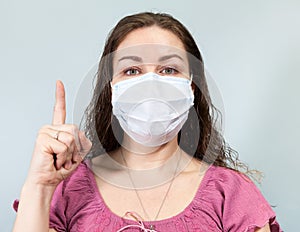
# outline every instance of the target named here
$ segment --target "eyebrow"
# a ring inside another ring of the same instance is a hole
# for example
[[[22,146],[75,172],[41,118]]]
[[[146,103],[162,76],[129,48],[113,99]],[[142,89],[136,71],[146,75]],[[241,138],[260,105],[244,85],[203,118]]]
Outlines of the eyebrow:
[[[183,58],[180,56],[176,54],[170,54],[172,55],[167,55],[159,58],[160,63],[162,61],[163,61],[173,58],[177,58],[183,61]]]
[[[137,56],[125,56],[121,58],[117,61],[119,62],[123,60],[129,59],[137,62],[142,62],[142,58]]]
[[[172,55],[168,55],[160,57],[158,61],[160,62],[171,59],[172,58],[177,58],[183,61],[183,58],[180,56],[176,54],[170,54]],[[123,60],[130,59],[128,60],[132,60],[138,62],[142,62],[142,58],[137,56],[125,56],[121,58],[117,61],[119,62]]]

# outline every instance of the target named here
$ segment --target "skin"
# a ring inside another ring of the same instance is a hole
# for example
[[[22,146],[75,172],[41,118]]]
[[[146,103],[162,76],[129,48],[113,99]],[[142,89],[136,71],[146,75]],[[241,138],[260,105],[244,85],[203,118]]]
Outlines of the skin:
[[[75,125],[69,125],[65,124],[66,113],[65,92],[62,82],[57,81],[56,88],[56,101],[54,109],[52,125],[47,125],[42,127],[38,134],[28,174],[22,189],[20,198],[20,202],[16,219],[13,230],[14,232],[21,231],[28,232],[49,231],[49,212],[51,200],[54,192],[57,186],[63,179],[67,177],[75,170],[82,160],[83,157],[91,147],[90,141],[85,137],[83,132],[80,132]],[[57,154],[57,161],[55,166],[53,162],[53,153]],[[58,141],[53,137],[60,130]],[[81,148],[78,146],[80,140]]]
[[[125,134],[124,141],[127,147],[135,148],[138,147],[137,151],[138,150],[147,152],[147,156],[141,155],[138,152],[136,153],[124,151],[123,153],[125,157],[128,167],[135,169],[139,169],[141,168],[145,169],[154,168],[159,166],[163,164],[175,151],[178,147],[177,141],[177,137],[176,137],[168,143],[157,148],[156,148],[154,152],[149,152],[146,147],[142,147],[138,144],[133,141],[130,137]],[[185,51],[184,46],[177,36],[167,30],[163,30],[155,25],[150,27],[137,29],[127,35],[117,48],[117,52],[127,48],[135,47],[139,45],[146,45],[150,44],[169,47],[177,49],[181,51]],[[153,72],[162,75],[167,75],[165,67],[160,67],[159,63],[155,63],[147,64],[145,60],[146,64],[142,65],[140,69],[137,69],[135,74],[128,74],[130,73],[123,74],[122,78],[113,78],[112,84],[115,84],[122,80],[136,77],[144,74],[149,72]],[[120,163],[123,161],[120,158],[118,151],[111,155]],[[184,59],[184,63],[188,64],[187,57],[182,55]],[[180,77],[182,75],[179,73],[175,73],[171,75]],[[184,70],[183,73],[186,74],[189,70]],[[196,163],[200,163],[198,161],[194,160]],[[156,52],[160,52],[158,48]],[[118,66],[115,61],[115,66]],[[151,46],[149,50],[153,49]],[[129,150],[135,150],[134,148]],[[151,61],[155,60],[153,58]],[[143,46],[141,50],[143,50]]]
[[[37,138],[28,175],[23,187],[21,194],[19,208],[13,231],[15,232],[22,231],[38,232],[49,231],[49,210],[52,197],[55,189],[58,184],[75,170],[82,160],[82,156],[85,155],[91,146],[90,141],[73,125],[69,125],[65,124],[66,113],[65,92],[62,82],[58,81],[56,87],[56,101],[53,114],[53,120],[52,125],[48,125],[41,128]],[[175,179],[165,203],[167,207],[163,207],[158,219],[168,218],[179,213],[192,201],[193,197],[197,190],[202,178],[199,178],[199,170],[201,162],[193,159],[185,169]],[[143,212],[134,191],[130,190],[125,190],[109,184],[95,176],[99,190],[109,208],[119,216],[123,216],[126,211],[130,210],[138,212]],[[146,43],[155,44],[161,44],[178,48],[184,50],[183,44],[175,35],[168,31],[153,26],[136,30],[127,35],[123,42],[119,45],[118,50],[124,48]],[[142,156],[125,150],[124,155],[128,167],[137,169],[154,168],[164,163],[178,147],[176,137],[173,140],[157,149],[146,156]],[[151,218],[154,218],[163,196],[167,190],[168,184],[146,190],[138,191],[143,200],[143,204]],[[119,163],[124,164],[120,157],[120,150],[112,152],[111,156]],[[157,67],[150,65],[143,68],[142,72],[157,72]],[[268,223],[265,227],[255,230],[258,232],[266,232],[270,231]],[[137,146],[127,135],[124,140],[131,146]],[[53,166],[53,153],[57,154],[57,163]],[[54,139],[55,131],[61,131],[59,134],[59,140]],[[84,151],[79,154],[78,150]],[[82,145],[80,150],[78,144]],[[177,195],[181,195],[180,200]],[[50,229],[52,232],[56,230]]]

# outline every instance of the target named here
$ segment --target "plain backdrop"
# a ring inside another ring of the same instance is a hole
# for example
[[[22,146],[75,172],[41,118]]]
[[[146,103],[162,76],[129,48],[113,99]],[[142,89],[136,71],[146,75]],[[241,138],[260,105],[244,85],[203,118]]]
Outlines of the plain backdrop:
[[[225,137],[228,143],[239,152],[241,159],[252,167],[264,172],[265,178],[259,187],[276,212],[279,222],[285,231],[297,231],[300,206],[300,170],[299,166],[300,158],[299,146],[300,112],[299,102],[300,98],[300,42],[300,1],[254,0],[184,1],[158,0],[146,1],[128,0],[124,1],[76,0],[53,1],[29,0],[0,0],[0,76],[1,80],[0,89],[1,122],[0,141],[1,145],[0,198],[0,231],[11,231],[15,215],[12,206],[13,201],[18,197],[28,169],[36,135],[40,127],[51,122],[54,97],[55,79],[61,79],[65,83],[67,94],[68,122],[73,123],[72,115],[77,91],[83,78],[99,59],[107,34],[120,18],[126,15],[142,11],[168,12],[185,24],[195,38],[202,52],[207,68],[221,92],[225,110]]]

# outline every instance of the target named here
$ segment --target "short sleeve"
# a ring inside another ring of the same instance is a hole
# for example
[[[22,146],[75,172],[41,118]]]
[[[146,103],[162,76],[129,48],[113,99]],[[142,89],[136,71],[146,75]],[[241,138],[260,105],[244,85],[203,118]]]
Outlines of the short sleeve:
[[[222,180],[222,184],[220,184],[220,188],[222,188],[224,199],[222,211],[223,226],[225,231],[233,231],[254,232],[256,229],[264,227],[268,223],[270,224],[271,232],[276,232],[281,231],[278,224],[275,219],[275,213],[271,207],[262,194],[256,186],[249,178],[244,175],[232,170],[225,170],[228,172],[220,175]]]
[[[58,185],[55,191],[51,202],[50,213],[49,228],[52,228],[59,232],[66,231],[82,231],[82,227],[88,226],[87,224],[94,218],[98,216],[97,211],[99,209],[98,204],[94,201],[95,197],[95,190],[92,186],[91,182],[91,178],[93,178],[93,174],[89,170],[85,163],[81,163],[75,171],[67,178]]]
[[[50,215],[49,228],[55,229],[58,232],[62,232],[67,230],[67,222],[65,213],[66,205],[65,198],[63,197],[64,187],[65,182],[61,182],[57,187],[54,193],[51,204],[50,211]]]

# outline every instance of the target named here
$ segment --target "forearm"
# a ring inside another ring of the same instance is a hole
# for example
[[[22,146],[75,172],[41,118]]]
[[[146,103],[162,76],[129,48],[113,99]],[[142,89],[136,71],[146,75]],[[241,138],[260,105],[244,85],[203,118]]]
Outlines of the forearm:
[[[51,201],[54,189],[49,187],[44,187],[37,185],[25,183],[22,190],[16,220],[14,226],[13,232],[44,232],[49,231],[49,214]]]

